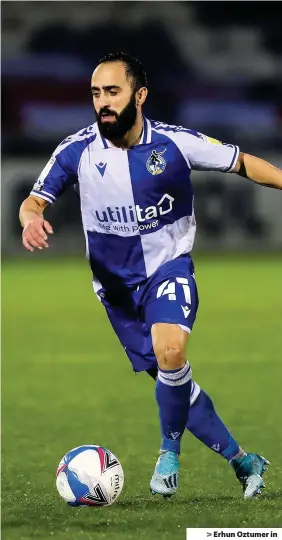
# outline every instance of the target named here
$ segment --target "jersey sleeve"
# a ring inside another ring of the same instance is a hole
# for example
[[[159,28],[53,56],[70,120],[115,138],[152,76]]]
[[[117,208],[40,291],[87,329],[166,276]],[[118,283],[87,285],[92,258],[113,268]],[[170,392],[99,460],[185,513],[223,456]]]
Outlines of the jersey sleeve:
[[[181,134],[181,143],[185,156],[189,161],[192,170],[205,170],[227,172],[231,172],[237,161],[240,151],[238,146],[231,144],[222,143],[222,142],[198,132],[193,132],[189,130],[184,130]]]
[[[29,195],[34,195],[47,201],[52,205],[60,195],[69,187],[77,182],[77,169],[71,146],[67,143],[63,142],[58,146],[36,181]]]

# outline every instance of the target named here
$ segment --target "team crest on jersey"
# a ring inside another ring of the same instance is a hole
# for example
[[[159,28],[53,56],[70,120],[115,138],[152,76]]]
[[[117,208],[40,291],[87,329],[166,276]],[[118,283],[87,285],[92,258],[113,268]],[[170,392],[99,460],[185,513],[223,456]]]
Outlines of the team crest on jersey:
[[[152,175],[156,175],[160,174],[165,170],[166,166],[166,162],[164,158],[162,156],[166,150],[166,148],[164,151],[160,152],[153,150],[150,157],[148,159],[146,163],[146,166],[148,170]]]

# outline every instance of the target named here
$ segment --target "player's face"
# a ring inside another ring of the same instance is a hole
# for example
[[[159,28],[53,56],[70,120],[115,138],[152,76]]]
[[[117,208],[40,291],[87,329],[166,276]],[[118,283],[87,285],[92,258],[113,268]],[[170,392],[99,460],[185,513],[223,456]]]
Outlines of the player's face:
[[[100,64],[93,73],[91,81],[91,87],[94,107],[100,132],[106,138],[110,140],[120,139],[132,128],[136,121],[137,114],[136,97],[132,87],[132,81],[126,77],[125,66],[119,62]]]

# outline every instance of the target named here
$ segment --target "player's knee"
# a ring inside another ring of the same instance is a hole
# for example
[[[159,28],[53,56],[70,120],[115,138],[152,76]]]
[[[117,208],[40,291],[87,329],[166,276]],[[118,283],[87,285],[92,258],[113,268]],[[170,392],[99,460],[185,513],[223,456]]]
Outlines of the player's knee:
[[[169,370],[182,368],[185,364],[186,360],[186,347],[188,336],[186,332],[177,325],[173,324],[168,324],[158,323],[152,326],[152,341],[154,350],[158,363],[159,368],[165,370]]]
[[[174,343],[166,342],[162,345],[160,344],[155,350],[155,352],[160,369],[166,370],[176,369],[180,368],[184,366],[186,361],[186,356],[180,343]]]

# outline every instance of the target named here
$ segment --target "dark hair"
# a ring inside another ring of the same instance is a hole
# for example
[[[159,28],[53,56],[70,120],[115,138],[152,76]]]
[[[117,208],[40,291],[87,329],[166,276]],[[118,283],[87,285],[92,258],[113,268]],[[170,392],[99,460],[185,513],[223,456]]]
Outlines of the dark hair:
[[[99,60],[98,65],[104,63],[117,62],[121,62],[125,65],[125,69],[127,78],[133,79],[134,91],[136,91],[143,87],[147,87],[148,82],[147,79],[147,75],[145,69],[143,65],[139,59],[127,53],[121,52],[117,52],[115,53],[110,53],[105,56]]]

